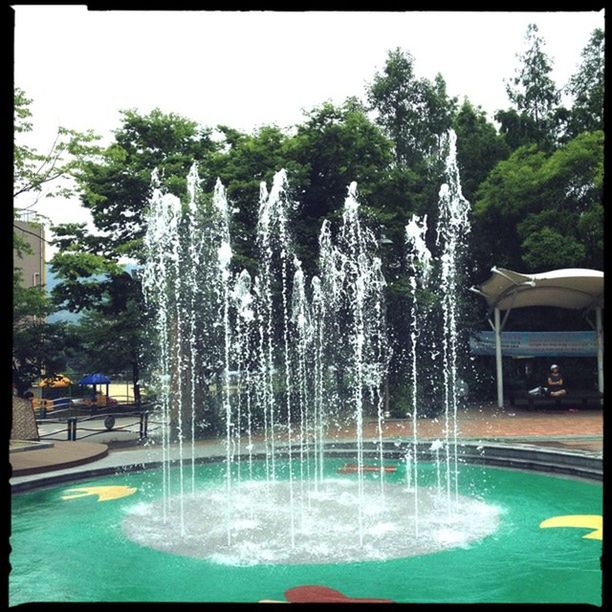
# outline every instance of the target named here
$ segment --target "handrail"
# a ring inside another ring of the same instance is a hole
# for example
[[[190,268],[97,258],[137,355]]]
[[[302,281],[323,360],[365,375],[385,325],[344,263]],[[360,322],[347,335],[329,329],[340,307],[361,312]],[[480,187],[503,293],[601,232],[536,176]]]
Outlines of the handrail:
[[[149,410],[126,412],[115,413],[105,413],[86,416],[80,419],[75,416],[71,416],[66,419],[66,426],[67,427],[43,434],[39,434],[39,438],[54,439],[61,439],[59,438],[51,438],[51,436],[65,431],[67,436],[66,440],[73,441],[77,441],[77,427],[78,423],[104,418],[104,429],[85,427],[81,426],[79,430],[93,432],[88,434],[79,436],[79,439],[83,439],[109,431],[123,431],[138,424],[139,428],[139,440],[147,438],[149,431],[148,422]],[[115,417],[122,417],[131,416],[138,416],[139,420],[115,427]]]

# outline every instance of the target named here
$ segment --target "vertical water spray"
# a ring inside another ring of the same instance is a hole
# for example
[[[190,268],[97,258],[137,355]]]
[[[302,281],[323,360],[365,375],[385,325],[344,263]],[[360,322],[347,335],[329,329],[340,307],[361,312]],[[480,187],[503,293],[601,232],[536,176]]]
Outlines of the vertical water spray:
[[[417,364],[419,332],[422,324],[419,315],[417,292],[419,285],[425,285],[429,276],[431,265],[431,254],[426,245],[425,238],[427,230],[427,216],[425,215],[422,220],[414,214],[405,229],[407,248],[408,269],[410,273],[409,281],[411,290],[410,326],[411,348],[411,376],[412,430],[413,434],[412,443],[412,455],[413,459],[411,467],[414,472],[413,478],[414,482],[414,500],[415,532],[418,537],[418,460],[417,456],[418,434],[418,369]]]
[[[288,466],[291,518],[291,546],[295,541],[295,529],[293,455],[292,444],[293,440],[292,409],[293,376],[290,349],[289,324],[290,320],[288,298],[289,289],[288,268],[288,260],[291,253],[291,244],[288,226],[288,214],[291,204],[288,197],[288,188],[286,170],[280,170],[274,177],[271,191],[266,199],[265,185],[261,186],[260,207],[258,225],[258,237],[265,264],[264,269],[270,328],[268,332],[268,341],[269,361],[273,364],[272,335],[272,318],[274,310],[271,276],[275,263],[280,269],[280,314],[282,321],[282,360],[283,364],[286,419]],[[271,412],[271,422],[273,428],[274,420]],[[274,431],[271,432],[274,440]],[[272,455],[274,462],[274,451]]]
[[[170,435],[172,415],[171,396],[171,380],[173,371],[172,360],[172,348],[176,339],[171,332],[171,319],[174,308],[173,304],[174,288],[172,257],[172,243],[177,232],[180,216],[180,201],[175,196],[161,192],[158,174],[155,170],[152,176],[152,194],[147,215],[147,230],[144,240],[146,260],[142,276],[143,293],[148,303],[155,308],[155,329],[158,340],[159,352],[159,362],[158,376],[163,427],[162,432],[162,463],[163,469],[162,480],[163,514],[164,522],[167,518],[172,496],[172,491],[169,467],[170,459]]]
[[[189,293],[189,307],[186,314],[188,325],[190,388],[189,392],[190,400],[191,459],[191,491],[195,494],[195,453],[196,409],[196,387],[198,378],[196,374],[197,368],[199,345],[196,333],[196,319],[197,307],[202,298],[199,290],[200,286],[197,276],[197,267],[192,263],[201,260],[202,235],[200,225],[197,221],[197,208],[200,194],[199,178],[195,162],[191,168],[187,178],[188,204],[187,221],[191,231],[187,233],[189,261],[193,264],[187,266],[187,286]]]
[[[308,352],[310,337],[310,326],[309,307],[306,295],[303,270],[299,259],[294,256],[294,272],[291,315],[295,340],[295,362],[299,419],[299,471],[301,510],[301,518],[303,524],[304,518],[305,481],[310,480],[310,464],[307,453],[310,424],[310,398],[308,392],[307,369]]]
[[[237,372],[237,402],[235,435],[236,441],[236,450],[239,462],[242,450],[241,441],[242,424],[244,420],[242,409],[242,402],[243,390],[245,395],[247,443],[249,477],[252,478],[252,415],[250,370],[251,372],[251,328],[254,322],[253,297],[251,290],[251,278],[249,272],[243,269],[238,276],[232,294],[232,298],[235,306],[236,316],[235,326],[236,330],[234,343]],[[238,463],[238,478],[241,478],[241,463]]]
[[[244,497],[244,461],[239,458],[248,449],[248,479],[253,478],[254,409],[262,429],[268,492],[286,491],[288,549],[298,547],[296,517],[307,527],[311,502],[325,497],[328,483],[325,478],[325,438],[328,425],[353,427],[356,458],[356,501],[349,511],[355,514],[359,545],[366,548],[370,541],[370,515],[365,510],[372,488],[364,472],[366,417],[374,416],[378,441],[379,480],[374,488],[383,507],[391,495],[385,482],[383,432],[384,427],[383,394],[390,354],[386,326],[385,283],[377,240],[361,219],[356,183],[349,185],[340,227],[333,234],[330,222],[322,223],[320,237],[319,274],[307,285],[301,262],[294,255],[289,232],[289,202],[286,172],[276,173],[270,193],[261,183],[257,229],[258,258],[253,279],[246,270],[234,276],[228,202],[222,183],[217,180],[211,204],[199,195],[196,167],[189,174],[187,205],[156,190],[151,203],[151,217],[145,241],[150,259],[145,276],[157,309],[156,327],[160,338],[160,362],[161,408],[178,432],[178,490],[183,499],[183,436],[191,422],[191,487],[194,491],[195,455],[196,375],[215,388],[221,399],[219,413],[225,429],[225,543],[229,548],[248,536],[235,518]],[[415,504],[415,529],[418,536],[419,500],[428,496],[419,492],[417,415],[418,364],[416,359],[422,317],[417,301],[419,286],[426,287],[431,256],[424,243],[428,220],[414,217],[406,228],[412,300],[411,308],[413,436],[411,448],[406,454],[406,480]],[[450,377],[444,380],[448,395],[448,439],[446,449],[447,487],[457,487],[456,466],[449,450],[454,432],[449,418],[457,411],[452,395],[456,380],[457,341],[453,305],[443,297],[442,306],[450,333],[443,344]],[[460,241],[456,232],[446,227],[438,230],[444,291],[451,294],[456,288],[449,279],[449,262],[458,261]],[[453,164],[448,162],[449,183],[440,193],[440,223],[454,225],[454,207],[460,193],[453,181]],[[167,516],[173,487],[168,468],[164,466],[164,494],[168,499]],[[164,431],[164,460],[169,463],[170,437]],[[239,372],[236,386],[231,383],[234,371]]]
[[[462,270],[462,253],[467,235],[470,231],[469,216],[469,202],[463,197],[457,163],[456,134],[451,129],[446,140],[448,151],[445,167],[445,183],[441,185],[439,196],[439,216],[437,228],[437,244],[442,248],[441,263],[441,278],[440,282],[442,295],[443,327],[442,339],[444,368],[445,422],[447,477],[447,488],[450,513],[451,507],[451,499],[457,500],[458,491],[457,438],[458,369],[457,358],[458,308],[457,297],[460,293],[458,284]]]
[[[268,484],[274,477],[272,444],[273,440],[272,431],[269,420],[271,413],[272,400],[270,398],[271,385],[269,372],[271,367],[266,332],[268,328],[267,295],[265,286],[262,287],[261,276],[256,276],[254,283],[255,313],[256,341],[255,351],[257,364],[254,374],[255,397],[258,405],[262,407],[263,419],[263,427],[265,451],[265,471]]]
[[[312,288],[312,330],[313,364],[313,422],[312,429],[313,433],[314,467],[314,489],[318,492],[319,484],[323,481],[324,463],[324,448],[325,432],[324,409],[324,381],[325,367],[323,362],[325,331],[324,317],[325,311],[320,278],[314,277],[311,282]]]
[[[276,430],[275,424],[274,359],[274,313],[272,296],[273,258],[272,211],[270,207],[269,196],[265,182],[261,182],[260,186],[259,211],[257,229],[257,240],[261,262],[257,286],[260,339],[260,378],[266,425],[265,436],[269,460],[267,468],[268,478],[272,481],[276,479],[276,454],[275,450]]]
[[[382,269],[382,261],[379,257],[375,257],[372,262],[370,284],[375,287],[375,298],[372,303],[372,328],[370,332],[373,336],[372,351],[368,357],[369,369],[369,379],[368,383],[376,405],[379,460],[380,493],[384,498],[385,471],[384,466],[384,448],[383,441],[384,419],[384,395],[383,390],[388,374],[388,366],[391,354],[387,336],[385,305],[383,297],[386,284]]]
[[[233,450],[232,429],[233,425],[232,418],[230,379],[231,366],[230,362],[231,350],[230,301],[231,273],[230,266],[232,255],[229,227],[229,209],[225,191],[221,181],[217,180],[213,195],[213,207],[218,216],[220,244],[217,249],[217,258],[219,281],[218,290],[220,294],[222,306],[223,336],[223,380],[222,393],[226,430],[226,480],[227,502],[226,518],[227,544],[231,544],[232,477]]]
[[[343,219],[336,248],[330,243],[327,226],[323,227],[320,241],[322,258],[321,275],[330,274],[331,278],[326,284],[331,294],[331,301],[340,301],[341,306],[335,313],[345,319],[340,326],[347,330],[348,342],[347,350],[350,379],[350,394],[354,417],[357,464],[358,494],[358,521],[360,545],[363,545],[364,417],[367,396],[380,398],[381,388],[386,374],[387,356],[382,339],[385,281],[382,275],[380,259],[375,255],[378,245],[373,233],[362,225],[359,214],[359,204],[357,196],[357,186],[354,181],[349,187],[343,210]],[[381,409],[382,405],[379,401],[377,408]]]

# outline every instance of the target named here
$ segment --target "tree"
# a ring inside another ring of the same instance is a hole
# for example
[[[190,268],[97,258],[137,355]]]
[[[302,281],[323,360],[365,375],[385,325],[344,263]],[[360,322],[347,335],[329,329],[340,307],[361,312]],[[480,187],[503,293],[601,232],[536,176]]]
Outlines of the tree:
[[[41,197],[66,197],[74,193],[73,179],[84,161],[98,151],[95,142],[97,138],[91,131],[83,133],[60,127],[48,153],[43,154],[23,142],[24,136],[33,131],[30,106],[32,102],[21,88],[14,88],[14,120],[13,175],[14,219],[37,204]],[[65,366],[68,337],[65,327],[61,323],[49,324],[45,319],[53,310],[43,287],[25,287],[18,261],[21,254],[29,252],[30,248],[22,236],[14,232],[13,248],[16,254],[13,271],[13,335],[12,358],[13,381],[16,385],[19,393],[23,393],[42,375],[53,375]]]
[[[567,90],[574,100],[570,111],[566,137],[572,138],[585,131],[603,130],[604,90],[605,42],[603,30],[595,29],[592,33],[589,41],[582,52],[582,62],[576,73],[571,77]]]
[[[61,372],[65,367],[70,345],[70,337],[65,325],[58,323],[47,323],[46,318],[53,310],[43,287],[27,287],[23,285],[21,271],[15,267],[13,278],[13,320],[12,353],[12,378],[20,397],[42,376],[51,376]]]
[[[473,244],[482,277],[492,265],[533,272],[562,267],[602,268],[603,264],[603,210],[602,201],[603,179],[603,132],[586,132],[549,154],[539,151],[535,145],[518,148],[507,160],[499,162],[480,187],[474,210],[475,219]]]
[[[370,107],[378,113],[377,120],[395,144],[395,160],[397,164],[409,166],[431,157],[436,158],[439,154],[440,138],[450,127],[457,99],[447,97],[445,81],[439,73],[435,78],[434,84],[425,78],[417,79],[414,73],[414,59],[409,53],[397,48],[388,53],[387,59],[382,73],[377,73],[368,89],[367,94]]]
[[[223,134],[224,139],[217,150],[199,169],[206,178],[202,183],[202,189],[207,194],[212,193],[217,176],[222,180],[233,209],[232,224],[234,263],[238,268],[246,268],[250,273],[254,273],[254,263],[257,257],[255,233],[257,220],[260,183],[263,181],[270,185],[275,173],[282,168],[286,168],[293,179],[291,183],[296,183],[295,177],[303,173],[287,154],[288,134],[276,126],[263,126],[251,134],[243,133],[227,126],[218,126],[218,130]]]
[[[527,48],[525,52],[518,56],[521,63],[515,76],[506,83],[506,91],[509,99],[514,106],[514,113],[499,111],[495,118],[502,124],[502,133],[508,134],[508,144],[526,144],[530,141],[541,144],[551,143],[553,139],[554,115],[560,101],[560,93],[550,75],[552,68],[552,61],[544,51],[545,42],[538,34],[538,27],[534,24],[529,24],[525,37]],[[518,138],[513,132],[518,130],[523,136]]]
[[[79,350],[72,353],[68,362],[71,368],[81,373],[103,372],[109,376],[129,377],[133,381],[134,399],[138,405],[141,400],[141,372],[142,354],[147,348],[147,337],[142,332],[142,303],[133,298],[131,291],[120,288],[120,284],[116,283],[114,296],[116,300],[109,300],[104,310],[96,310],[86,311],[71,331],[78,342]],[[129,273],[124,274],[124,283],[130,284],[137,281]]]
[[[379,195],[392,159],[392,146],[390,141],[368,117],[362,104],[355,99],[349,99],[339,107],[327,102],[309,111],[303,123],[298,125],[295,136],[287,142],[285,151],[295,170],[292,176],[295,182],[295,198],[300,204],[293,221],[298,255],[303,260],[305,272],[314,274],[319,249],[317,240],[323,219],[340,219],[349,184],[357,181],[366,214],[375,215],[375,209],[382,209]]]
[[[503,138],[496,130],[493,124],[489,123],[486,118],[486,113],[479,107],[474,107],[467,97],[453,121],[453,127],[457,135],[457,155],[463,194],[470,202],[474,201],[475,195],[479,186],[498,162],[509,155],[510,149]]]
[[[209,156],[217,147],[210,138],[210,130],[199,128],[196,123],[174,114],[165,114],[156,109],[144,117],[132,110],[122,112],[123,124],[115,133],[115,140],[94,159],[89,159],[79,167],[77,178],[83,205],[90,210],[98,233],[89,233],[83,224],[64,224],[54,228],[59,251],[50,263],[60,282],[53,289],[53,299],[57,306],[75,312],[88,311],[88,317],[98,322],[105,319],[108,326],[114,329],[134,329],[127,340],[124,333],[111,336],[113,349],[107,348],[108,352],[129,360],[129,364],[121,367],[130,371],[136,397],[139,393],[139,383],[146,321],[139,280],[126,273],[123,263],[126,257],[138,262],[142,260],[142,238],[145,231],[144,216],[151,192],[151,173],[157,168],[168,191],[177,195],[185,195],[187,175],[192,164]]]
[[[74,194],[74,185],[71,181],[75,176],[84,161],[98,151],[98,147],[94,144],[98,138],[92,131],[82,132],[60,127],[48,153],[41,153],[22,142],[23,136],[33,130],[33,125],[30,120],[32,116],[30,108],[32,101],[21,88],[15,88],[14,97],[14,130],[15,134],[14,151],[14,167],[13,196],[19,206],[15,207],[15,212],[30,209],[39,201],[40,197],[68,197]]]

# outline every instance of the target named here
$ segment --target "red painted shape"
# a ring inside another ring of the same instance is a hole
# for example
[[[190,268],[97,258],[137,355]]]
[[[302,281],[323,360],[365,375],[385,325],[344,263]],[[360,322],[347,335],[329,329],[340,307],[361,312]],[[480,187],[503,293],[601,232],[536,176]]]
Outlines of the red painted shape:
[[[355,598],[347,596],[340,592],[325,586],[315,585],[303,585],[289,589],[284,593],[286,598],[289,603],[353,603],[357,602],[362,603],[394,603],[392,600],[372,598]]]

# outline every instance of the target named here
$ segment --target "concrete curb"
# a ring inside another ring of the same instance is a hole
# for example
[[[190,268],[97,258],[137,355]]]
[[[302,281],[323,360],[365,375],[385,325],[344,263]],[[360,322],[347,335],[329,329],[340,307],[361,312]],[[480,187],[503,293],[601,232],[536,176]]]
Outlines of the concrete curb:
[[[603,458],[599,454],[540,448],[527,444],[514,444],[471,441],[457,444],[458,462],[476,464],[562,475],[598,482],[603,481]],[[113,461],[112,453],[105,459],[106,465],[99,465],[81,469],[60,470],[50,474],[16,479],[11,482],[12,494],[64,483],[116,474],[134,472],[161,467],[163,462],[159,458],[143,457],[140,451],[127,451],[116,455]],[[396,460],[403,459],[413,443],[404,440],[384,440],[383,445],[383,458]],[[330,457],[340,457],[355,458],[355,442],[334,442],[326,444],[326,455]],[[220,452],[218,446],[200,449],[200,455],[194,459],[197,464],[225,461],[225,454]],[[381,454],[377,441],[366,441],[364,445],[364,458],[375,461]],[[419,457],[426,461],[434,458],[430,442],[417,444]],[[280,456],[288,455],[288,447],[276,447]],[[265,455],[260,450],[253,453],[253,459],[264,459]],[[171,461],[172,465],[178,465],[178,460],[175,456]],[[294,456],[298,448],[291,446]]]

